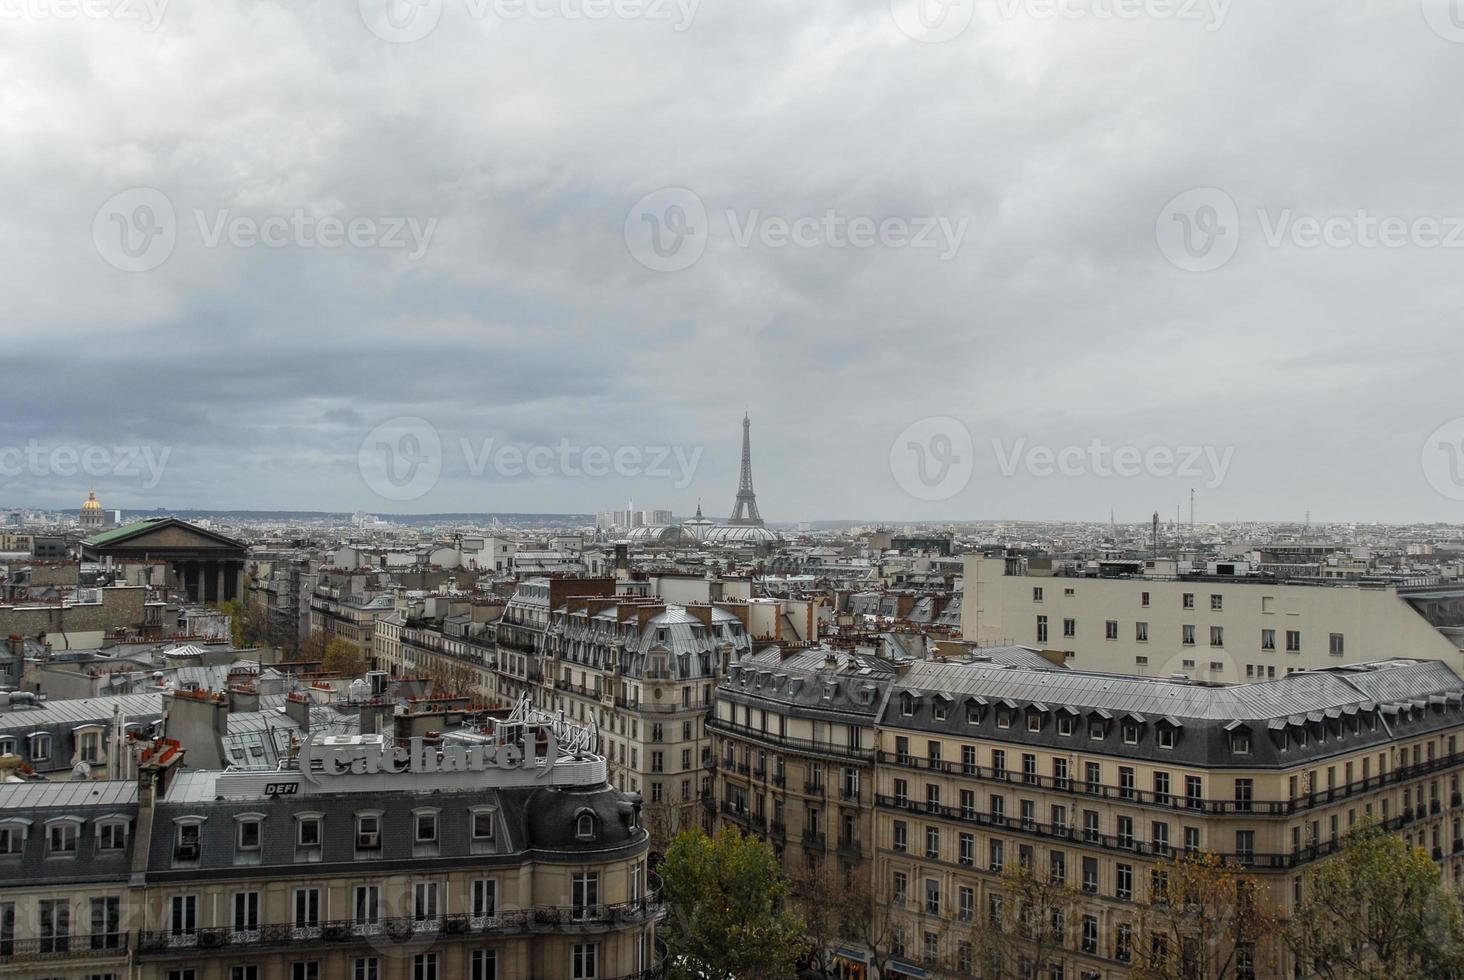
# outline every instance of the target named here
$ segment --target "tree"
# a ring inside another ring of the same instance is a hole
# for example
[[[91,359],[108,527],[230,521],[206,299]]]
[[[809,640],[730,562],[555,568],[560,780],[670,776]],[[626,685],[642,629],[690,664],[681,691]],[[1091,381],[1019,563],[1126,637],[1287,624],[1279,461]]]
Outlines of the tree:
[[[324,632],[319,630],[313,630],[308,635],[299,645],[290,659],[305,662],[320,662],[324,660],[328,644]]]
[[[363,676],[368,668],[365,658],[355,646],[341,637],[332,637],[327,644],[323,659],[323,671],[335,673],[352,678]]]
[[[1368,980],[1457,977],[1464,975],[1464,936],[1457,897],[1444,887],[1439,869],[1422,847],[1414,847],[1373,823],[1365,823],[1345,836],[1341,852],[1318,863],[1303,879],[1303,898],[1294,910],[1284,936],[1299,959],[1317,974],[1330,980]]]
[[[1136,980],[1226,980],[1237,975],[1239,967],[1248,964],[1252,974],[1274,974],[1274,969],[1261,969],[1261,960],[1274,956],[1273,941],[1282,918],[1259,880],[1242,868],[1210,853],[1178,857],[1162,862],[1154,869],[1164,888],[1139,912],[1131,976]]]
[[[1082,901],[1082,893],[1050,872],[1041,875],[1029,861],[1007,866],[1002,873],[999,892],[992,896],[993,904],[983,921],[980,917],[971,932],[973,957],[981,976],[987,980],[1022,980],[1044,972],[1050,964],[1065,964],[1067,953],[1066,933],[1074,913]]]
[[[833,947],[837,941],[863,947],[878,976],[888,976],[887,969],[894,958],[899,921],[889,902],[878,899],[866,873],[847,872],[827,862],[821,861],[793,874],[791,889],[797,909],[803,921],[810,963],[820,971],[832,975],[834,967]]]
[[[726,827],[712,838],[697,830],[683,832],[673,840],[660,867],[666,901],[672,911],[664,932],[669,951],[669,976],[674,980],[782,980],[791,975],[793,961],[804,949],[802,921],[787,905],[788,887],[775,852],[764,842]]]

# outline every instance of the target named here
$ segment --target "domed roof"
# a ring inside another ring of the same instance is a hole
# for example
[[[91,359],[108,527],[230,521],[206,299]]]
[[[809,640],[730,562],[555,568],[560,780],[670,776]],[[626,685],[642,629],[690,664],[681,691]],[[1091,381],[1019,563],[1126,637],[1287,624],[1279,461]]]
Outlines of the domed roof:
[[[82,511],[100,511],[102,508],[96,497],[96,492],[93,490],[89,492],[89,496],[82,506]]]

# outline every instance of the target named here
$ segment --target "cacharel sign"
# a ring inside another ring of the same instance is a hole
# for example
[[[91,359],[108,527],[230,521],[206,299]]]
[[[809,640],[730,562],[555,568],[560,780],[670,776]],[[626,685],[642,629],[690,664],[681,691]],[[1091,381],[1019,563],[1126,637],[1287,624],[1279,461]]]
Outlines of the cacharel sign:
[[[517,744],[471,743],[446,741],[439,747],[418,737],[411,738],[406,746],[388,746],[376,741],[345,745],[323,745],[308,741],[301,743],[297,757],[299,770],[309,781],[318,785],[323,777],[350,775],[478,773],[493,771],[532,770],[539,779],[552,770],[559,754],[558,740],[550,726],[525,726],[525,744],[532,748],[527,754]]]

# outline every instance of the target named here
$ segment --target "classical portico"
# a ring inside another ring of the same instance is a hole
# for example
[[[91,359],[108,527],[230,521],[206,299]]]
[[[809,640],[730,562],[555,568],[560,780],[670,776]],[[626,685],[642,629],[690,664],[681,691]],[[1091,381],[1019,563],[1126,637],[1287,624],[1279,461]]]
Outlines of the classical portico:
[[[168,585],[187,594],[192,602],[217,603],[240,598],[243,593],[243,571],[248,548],[244,543],[174,518],[156,518],[136,522],[89,538],[82,542],[83,556],[89,560],[155,565],[161,563],[169,570],[169,583],[153,582],[158,587]]]

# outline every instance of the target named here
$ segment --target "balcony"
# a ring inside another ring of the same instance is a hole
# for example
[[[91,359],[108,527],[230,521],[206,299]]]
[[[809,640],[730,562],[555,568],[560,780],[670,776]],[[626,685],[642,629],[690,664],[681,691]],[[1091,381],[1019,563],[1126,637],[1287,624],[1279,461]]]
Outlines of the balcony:
[[[129,950],[129,936],[119,933],[102,936],[80,935],[50,938],[15,939],[0,941],[0,964],[11,964],[88,959],[126,958]]]
[[[816,849],[821,850],[826,849],[826,836],[824,833],[812,830],[805,830],[802,835],[803,846],[807,849]]]
[[[824,783],[819,782],[805,782],[804,787],[805,794],[813,796],[825,796],[825,791]]]
[[[863,853],[863,847],[861,842],[855,839],[846,837],[840,837],[838,844],[838,850],[842,853],[853,856],[861,856]]]
[[[412,917],[383,917],[368,921],[332,920],[308,927],[280,924],[261,925],[255,930],[239,931],[229,927],[205,928],[181,935],[168,931],[145,931],[138,933],[137,956],[198,955],[199,951],[252,951],[297,946],[316,947],[369,945],[378,948],[448,937],[505,936],[556,930],[593,932],[660,918],[664,914],[658,882],[642,899],[618,904],[562,907],[548,906],[499,911],[494,916],[476,917],[465,914],[445,915],[433,920],[418,920]],[[89,950],[74,955],[98,955]]]

